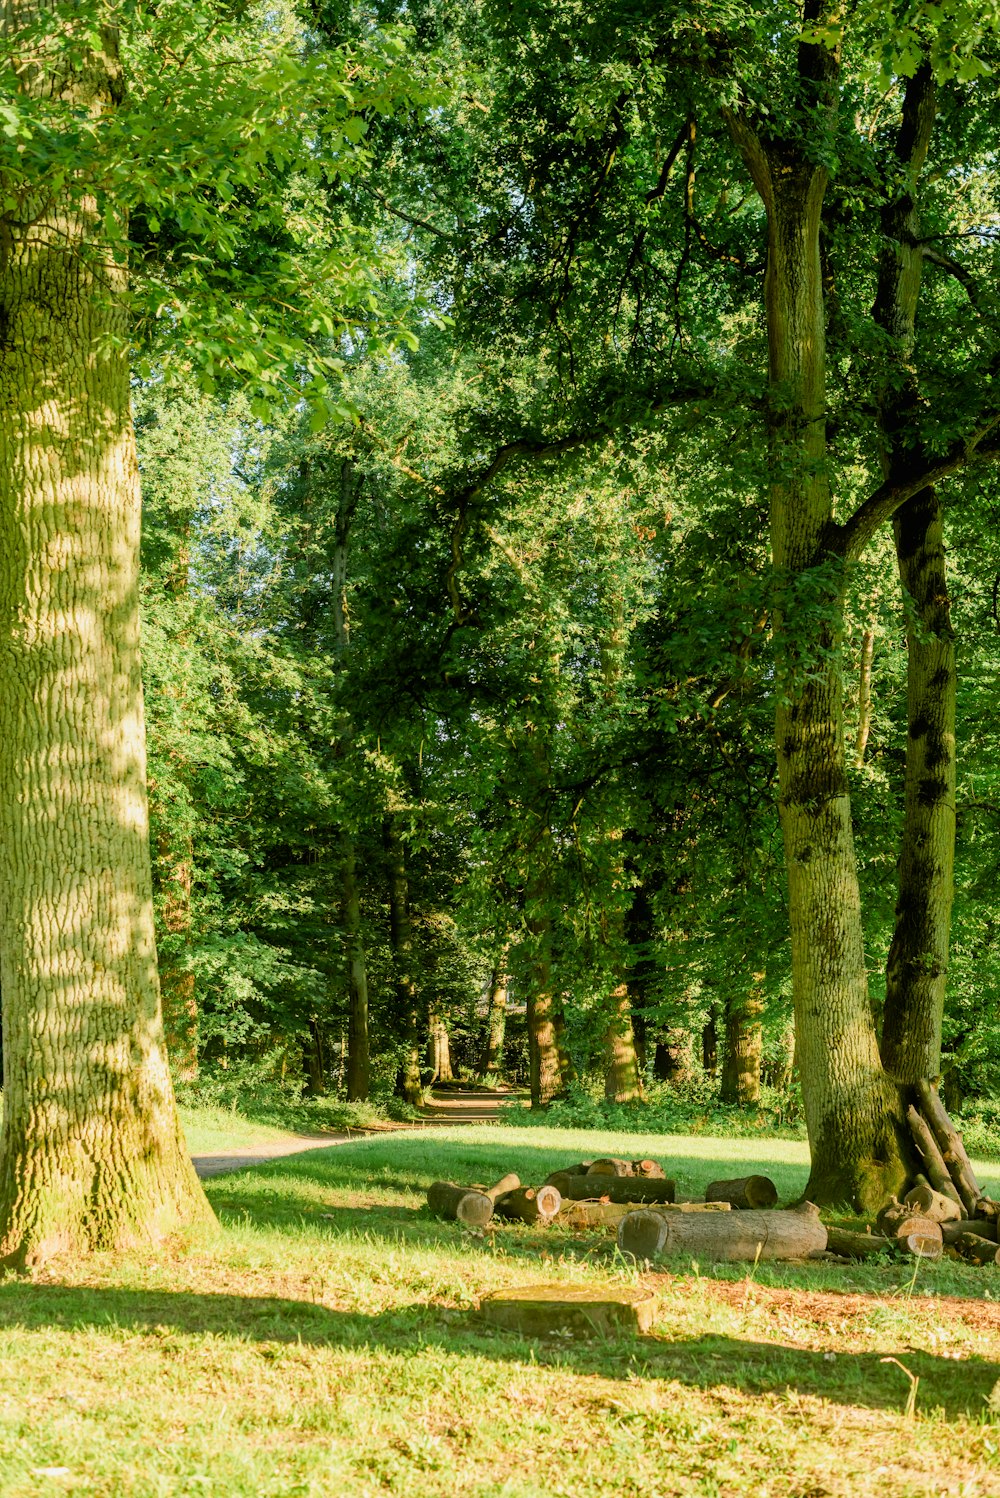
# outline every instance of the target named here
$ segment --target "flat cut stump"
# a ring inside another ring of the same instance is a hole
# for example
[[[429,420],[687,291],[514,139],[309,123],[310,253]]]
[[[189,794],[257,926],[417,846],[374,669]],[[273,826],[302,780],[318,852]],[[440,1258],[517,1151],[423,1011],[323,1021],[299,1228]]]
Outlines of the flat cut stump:
[[[631,1287],[570,1287],[563,1284],[544,1284],[505,1289],[484,1296],[480,1303],[480,1315],[491,1324],[533,1336],[563,1332],[588,1335],[597,1334],[644,1333],[650,1329],[657,1303],[657,1294],[646,1289]]]

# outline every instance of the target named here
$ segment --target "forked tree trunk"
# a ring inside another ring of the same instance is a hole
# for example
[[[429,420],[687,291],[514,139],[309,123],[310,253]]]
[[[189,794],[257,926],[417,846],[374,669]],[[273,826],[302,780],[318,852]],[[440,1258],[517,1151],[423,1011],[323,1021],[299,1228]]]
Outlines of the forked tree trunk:
[[[906,1182],[905,1130],[899,1093],[882,1069],[867,983],[860,898],[846,770],[840,671],[835,660],[843,619],[843,581],[827,561],[827,622],[819,627],[816,653],[807,672],[790,665],[775,713],[780,807],[788,884],[797,1049],[812,1162],[806,1195],[816,1203],[852,1200],[860,1206],[878,1205]],[[826,467],[825,322],[819,236],[827,172],[786,140],[771,143],[755,134],[743,117],[733,114],[730,123],[767,211],[769,237],[765,295],[769,343],[772,559],[791,590],[826,560],[826,536],[833,517]],[[803,86],[820,101],[829,97],[828,80],[836,78],[837,58],[822,47],[803,44],[798,54]],[[794,638],[794,623],[776,611],[773,630],[779,647]],[[819,6],[809,6],[809,19],[817,18]]]
[[[903,834],[895,928],[888,959],[882,1055],[886,1069],[902,1083],[913,1084],[940,1071],[942,1018],[948,962],[955,844],[955,757],[956,667],[947,580],[941,506],[931,486],[911,498],[893,517],[896,553],[907,618],[907,728]],[[891,481],[905,475],[915,459],[912,429],[921,412],[921,393],[911,370],[923,255],[916,199],[918,181],[930,143],[936,111],[936,88],[928,65],[907,81],[896,152],[902,190],[882,211],[883,245],[875,317],[892,341],[893,368],[879,399],[884,475]]]
[[[129,401],[128,328],[121,300],[126,277],[99,240],[97,206],[85,201],[78,210],[22,204],[19,218],[33,222],[27,233],[6,224],[0,262],[0,697],[0,945],[5,1089],[0,1154],[0,1261],[40,1262],[53,1253],[149,1243],[169,1231],[212,1217],[186,1151],[173,1098],[162,1025],[153,920],[138,617],[139,485]],[[105,58],[91,61],[88,86],[75,91],[81,109],[111,107],[117,38],[107,33]],[[50,7],[8,3],[4,12],[10,29]]]

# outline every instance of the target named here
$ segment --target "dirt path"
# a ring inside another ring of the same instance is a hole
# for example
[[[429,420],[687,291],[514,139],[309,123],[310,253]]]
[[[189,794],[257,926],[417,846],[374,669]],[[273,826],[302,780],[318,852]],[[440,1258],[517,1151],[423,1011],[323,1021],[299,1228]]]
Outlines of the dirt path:
[[[203,1179],[311,1150],[335,1147],[373,1134],[389,1132],[410,1132],[428,1127],[448,1127],[495,1122],[501,1106],[519,1095],[512,1092],[469,1088],[432,1092],[430,1101],[423,1111],[423,1119],[417,1124],[386,1124],[376,1128],[321,1135],[291,1136],[287,1139],[218,1154],[191,1156],[197,1173]]]

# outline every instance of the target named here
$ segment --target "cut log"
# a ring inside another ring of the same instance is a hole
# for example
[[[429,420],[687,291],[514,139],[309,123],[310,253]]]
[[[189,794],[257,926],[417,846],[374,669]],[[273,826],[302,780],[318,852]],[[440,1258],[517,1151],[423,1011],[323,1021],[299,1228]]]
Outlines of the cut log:
[[[890,1254],[896,1252],[896,1242],[880,1235],[861,1233],[830,1226],[827,1230],[828,1239],[827,1247],[830,1252],[846,1258],[861,1260],[879,1255]]]
[[[559,1224],[574,1229],[616,1230],[623,1218],[635,1210],[635,1204],[587,1200],[577,1202],[564,1200],[558,1218]],[[683,1203],[679,1204],[660,1204],[658,1211],[690,1213],[712,1213],[731,1210],[729,1203]]]
[[[904,1205],[920,1213],[923,1218],[942,1223],[958,1220],[962,1217],[962,1209],[953,1199],[935,1191],[929,1184],[914,1186],[904,1197]]]
[[[521,1185],[519,1177],[512,1173],[503,1177],[493,1186],[485,1189],[485,1193],[496,1204],[499,1198],[517,1190]]]
[[[630,1214],[622,1220],[618,1230],[618,1248],[638,1259],[651,1259],[667,1255],[706,1256],[716,1261],[729,1262],[803,1258],[827,1249],[827,1230],[820,1221],[818,1209],[811,1203],[803,1203],[791,1210],[779,1211],[742,1210],[720,1215],[659,1212],[649,1207]]]
[[[997,1242],[971,1232],[967,1232],[958,1236],[952,1245],[955,1251],[960,1257],[968,1262],[978,1265],[1000,1264],[1000,1247]]]
[[[651,1159],[644,1159],[631,1162],[634,1174],[647,1179],[665,1179],[665,1171],[659,1163]]]
[[[943,1238],[940,1224],[925,1220],[923,1226],[907,1233],[897,1234],[895,1242],[900,1251],[915,1258],[934,1260],[941,1259],[943,1252]]]
[[[675,1181],[666,1179],[627,1177],[618,1177],[607,1175],[567,1175],[557,1173],[550,1177],[548,1183],[554,1186],[565,1199],[577,1201],[607,1198],[610,1202],[644,1203],[672,1203],[675,1195]]]
[[[561,1167],[551,1173],[546,1178],[546,1184],[553,1183],[556,1176],[569,1175],[586,1175],[587,1172],[592,1162],[588,1161],[578,1163]]]
[[[949,1171],[930,1126],[912,1104],[907,1111],[907,1119],[915,1145],[924,1162],[926,1173],[932,1187],[941,1194],[961,1204],[962,1200],[951,1178]]]
[[[943,1240],[946,1246],[952,1245],[964,1234],[970,1234],[997,1243],[997,1221],[988,1221],[980,1218],[972,1219],[963,1218],[955,1221],[941,1223]]]
[[[587,1174],[617,1177],[620,1178],[633,1176],[634,1172],[633,1163],[627,1160],[610,1157],[594,1160],[588,1169]]]
[[[777,1188],[769,1178],[761,1175],[752,1175],[742,1178],[713,1182],[705,1190],[705,1201],[728,1201],[735,1210],[764,1209],[773,1207],[778,1201]]]
[[[921,1230],[930,1220],[918,1211],[893,1199],[880,1210],[876,1217],[875,1224],[878,1232],[887,1237],[896,1237],[903,1233]]]
[[[487,1193],[446,1182],[434,1182],[428,1190],[427,1200],[431,1213],[436,1217],[458,1221],[467,1227],[482,1228],[490,1221],[494,1210],[493,1200]]]
[[[648,1331],[653,1321],[657,1303],[657,1296],[649,1290],[631,1287],[573,1287],[563,1284],[511,1287],[485,1295],[480,1302],[479,1315],[493,1325],[531,1335],[568,1332],[580,1335],[616,1335]]]
[[[551,1185],[546,1184],[537,1188],[523,1187],[515,1189],[496,1199],[495,1208],[497,1216],[505,1220],[518,1221],[531,1225],[548,1225],[559,1212],[562,1203],[559,1191]]]
[[[936,1090],[926,1078],[917,1082],[917,1091],[923,1113],[929,1123],[949,1171],[951,1178],[970,1217],[975,1216],[977,1203],[983,1196],[973,1171],[960,1134],[953,1125]]]

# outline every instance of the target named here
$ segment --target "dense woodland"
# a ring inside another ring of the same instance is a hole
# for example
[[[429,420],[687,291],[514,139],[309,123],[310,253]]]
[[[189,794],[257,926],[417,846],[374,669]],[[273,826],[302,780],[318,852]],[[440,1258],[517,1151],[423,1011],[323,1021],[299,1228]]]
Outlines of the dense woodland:
[[[901,1124],[907,1086],[940,1073],[949,1106],[995,1097],[1000,1069],[1000,976],[995,955],[1000,819],[996,709],[1000,638],[997,40],[994,7],[957,3],[587,5],[545,0],[502,4],[52,4],[10,0],[3,8],[0,174],[0,949],[6,1094],[0,1169],[0,1248],[15,1260],[54,1240],[102,1242],[203,1211],[178,1144],[156,997],[176,1085],[220,1097],[259,1087],[418,1103],[426,1083],[459,1074],[521,1082],[537,1108],[584,1090],[633,1105],[656,1083],[713,1090],[731,1104],[805,1108],[816,1200],[879,1200],[913,1170]]]

